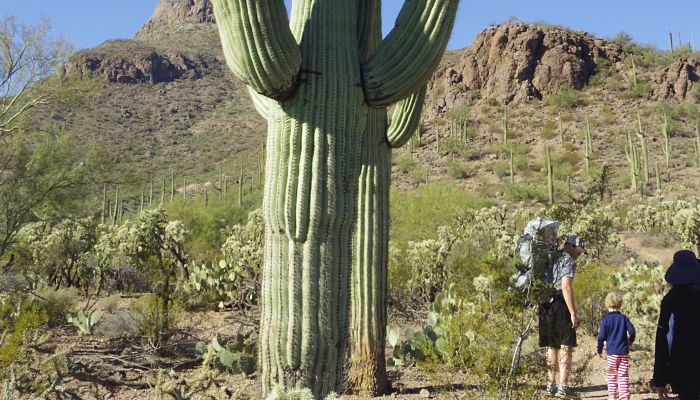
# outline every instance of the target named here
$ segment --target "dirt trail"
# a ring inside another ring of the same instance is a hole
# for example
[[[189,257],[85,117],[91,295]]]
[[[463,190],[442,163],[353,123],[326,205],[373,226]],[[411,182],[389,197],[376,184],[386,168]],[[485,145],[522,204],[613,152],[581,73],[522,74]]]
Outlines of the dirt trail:
[[[651,378],[653,362],[650,358],[649,354],[638,351],[632,351],[630,363],[630,382],[631,400],[655,400],[659,397],[650,391],[648,384]],[[585,400],[603,400],[608,399],[606,375],[606,361],[598,358],[593,358],[590,362],[587,369],[588,373],[583,385],[576,388],[578,399]],[[581,363],[595,351],[595,338],[590,337],[582,338],[581,344],[576,350],[574,357],[575,363]]]

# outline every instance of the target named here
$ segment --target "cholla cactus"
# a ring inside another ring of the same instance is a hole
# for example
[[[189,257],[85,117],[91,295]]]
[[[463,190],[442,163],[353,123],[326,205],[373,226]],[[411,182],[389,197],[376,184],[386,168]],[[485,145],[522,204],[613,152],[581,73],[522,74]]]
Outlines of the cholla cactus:
[[[265,191],[263,209],[266,230],[263,280],[260,357],[263,394],[267,395],[277,384],[285,388],[309,388],[316,398],[340,388],[343,377],[343,359],[347,344],[352,232],[357,205],[357,190],[362,139],[370,136],[367,126],[381,119],[372,120],[367,111],[368,107],[380,109],[415,94],[427,82],[445,49],[455,17],[458,0],[407,1],[398,17],[397,26],[384,40],[380,40],[380,2],[376,0],[294,0],[289,24],[283,0],[214,0],[213,5],[226,59],[233,73],[249,86],[256,108],[268,121]]]
[[[308,389],[294,389],[286,391],[283,389],[278,387],[273,389],[266,399],[267,400],[313,400],[314,398],[313,393]],[[341,398],[334,392],[330,392],[323,400],[338,400]]]

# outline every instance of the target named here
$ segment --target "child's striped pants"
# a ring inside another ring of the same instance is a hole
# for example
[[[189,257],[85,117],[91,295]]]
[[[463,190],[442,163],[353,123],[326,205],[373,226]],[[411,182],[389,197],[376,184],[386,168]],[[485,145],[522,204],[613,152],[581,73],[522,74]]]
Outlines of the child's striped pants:
[[[620,399],[622,400],[629,399],[630,395],[629,390],[629,355],[607,355],[607,366],[608,398],[611,399]]]

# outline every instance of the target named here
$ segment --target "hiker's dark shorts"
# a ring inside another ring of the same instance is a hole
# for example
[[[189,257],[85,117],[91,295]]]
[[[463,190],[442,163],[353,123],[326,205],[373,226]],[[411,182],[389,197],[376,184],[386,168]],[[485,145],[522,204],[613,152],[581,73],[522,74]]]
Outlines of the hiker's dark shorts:
[[[539,311],[539,346],[544,347],[559,348],[562,346],[575,347],[577,344],[576,337],[576,333],[571,324],[571,316],[564,299],[563,295],[560,290],[554,297],[552,301],[540,304]]]

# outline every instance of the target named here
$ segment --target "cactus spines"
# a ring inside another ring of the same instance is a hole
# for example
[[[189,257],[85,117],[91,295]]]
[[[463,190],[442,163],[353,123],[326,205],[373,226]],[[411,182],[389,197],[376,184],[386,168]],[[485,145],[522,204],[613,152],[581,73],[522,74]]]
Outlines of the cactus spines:
[[[662,150],[664,154],[665,158],[665,165],[668,170],[670,166],[671,149],[669,137],[669,126],[666,113],[664,115],[664,120],[662,126],[662,136],[663,140],[662,145]]]
[[[407,97],[417,91],[426,83],[440,59],[447,43],[456,12],[458,0],[430,0],[405,2],[397,21],[397,27],[381,42],[379,19],[379,2],[375,0],[302,0],[293,2],[289,27],[283,0],[212,0],[228,64],[234,73],[257,92],[266,96],[268,128],[265,163],[266,167],[263,212],[265,224],[265,262],[263,268],[259,359],[264,398],[277,384],[285,388],[309,388],[316,399],[341,388],[349,318],[353,227],[355,223],[361,146],[368,124],[368,107],[382,107]]]
[[[554,196],[553,173],[553,166],[551,160],[551,155],[550,148],[547,146],[545,150],[545,160],[546,162],[545,166],[547,171],[547,179],[548,197],[548,201],[550,205],[554,204]]]

